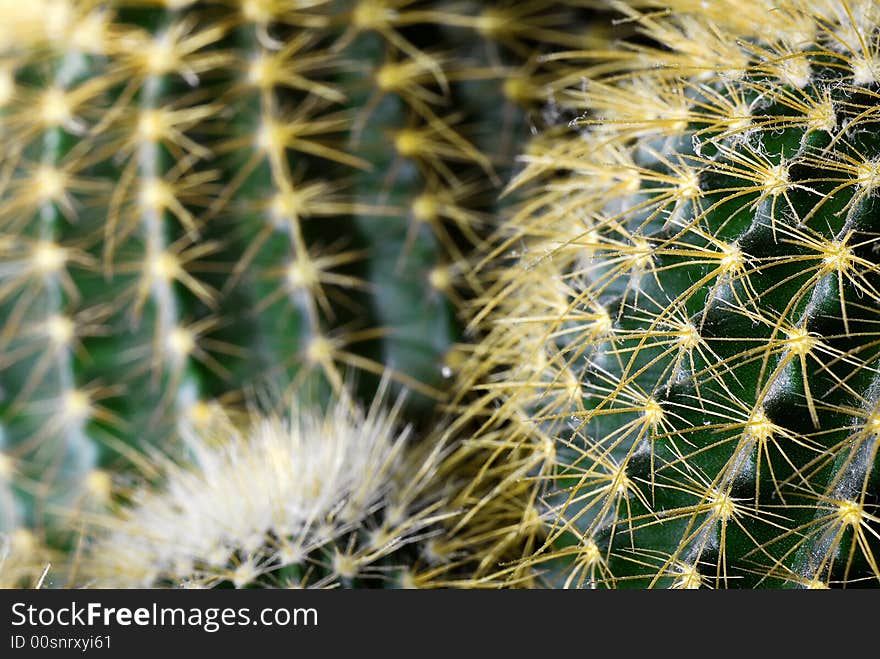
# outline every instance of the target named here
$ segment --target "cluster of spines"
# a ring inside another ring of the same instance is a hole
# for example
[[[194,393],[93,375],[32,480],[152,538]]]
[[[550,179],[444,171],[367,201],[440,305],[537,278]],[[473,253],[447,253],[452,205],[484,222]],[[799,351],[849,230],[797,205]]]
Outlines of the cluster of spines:
[[[412,545],[435,535],[442,517],[442,492],[433,478],[443,454],[440,446],[427,453],[413,448],[411,428],[399,428],[400,404],[383,411],[381,392],[373,408],[364,413],[349,399],[331,401],[323,412],[294,405],[278,412],[231,413],[216,404],[205,419],[183,432],[190,458],[174,458],[161,466],[159,480],[133,488],[114,511],[100,515],[73,582],[89,587],[356,587],[382,585],[398,587],[415,586],[426,558]]]
[[[547,583],[571,586],[761,586],[877,585],[878,570],[876,313],[879,306],[876,209],[878,147],[872,127],[876,120],[878,31],[877,7],[868,1],[765,3],[744,3],[615,2],[645,36],[610,51],[571,53],[593,77],[558,94],[558,104],[573,120],[538,137],[523,156],[524,168],[512,185],[525,191],[526,203],[501,226],[495,248],[481,263],[486,290],[473,315],[473,327],[484,334],[465,373],[473,401],[466,412],[483,423],[471,453],[495,464],[532,462],[531,487],[507,490],[523,512],[510,520],[509,530],[529,530],[533,545],[507,572],[514,581],[541,574]],[[490,511],[506,490],[501,489],[470,503]],[[504,482],[490,471],[483,493]],[[640,14],[638,7],[662,5],[670,11]]]

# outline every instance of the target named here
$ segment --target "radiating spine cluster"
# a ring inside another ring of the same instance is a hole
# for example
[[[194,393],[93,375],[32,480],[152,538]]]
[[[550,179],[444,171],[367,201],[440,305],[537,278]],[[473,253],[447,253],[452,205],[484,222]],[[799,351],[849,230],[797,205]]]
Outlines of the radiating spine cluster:
[[[397,428],[399,405],[385,413],[378,402],[374,408],[364,413],[348,401],[333,402],[323,414],[294,407],[280,414],[253,414],[234,419],[217,406],[202,424],[184,433],[191,459],[164,465],[162,482],[136,488],[119,512],[102,520],[103,527],[87,555],[81,578],[87,586],[142,587],[173,586],[196,587],[304,587],[355,586],[369,582],[404,587],[411,565],[419,560],[415,551],[401,564],[409,544],[433,532],[430,526],[440,520],[438,490],[433,491],[432,472],[437,469],[438,450],[417,463],[411,460],[411,430]]]

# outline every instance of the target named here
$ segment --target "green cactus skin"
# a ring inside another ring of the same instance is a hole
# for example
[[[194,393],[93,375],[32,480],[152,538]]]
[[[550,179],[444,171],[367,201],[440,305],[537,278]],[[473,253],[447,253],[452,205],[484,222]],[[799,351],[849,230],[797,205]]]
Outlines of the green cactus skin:
[[[518,518],[508,519],[509,529],[534,543],[511,568],[498,569],[512,579],[565,587],[877,587],[880,583],[878,317],[880,306],[877,204],[880,154],[875,125],[880,74],[880,13],[875,2],[695,2],[615,2],[645,37],[582,61],[588,80],[560,94],[560,105],[574,117],[569,127],[547,131],[529,147],[518,183],[527,202],[500,227],[494,261],[483,270],[487,289],[472,323],[484,333],[467,373],[477,398],[469,413],[484,424],[469,451],[487,461],[487,473],[530,476],[531,487],[494,491],[520,501]],[[672,11],[640,13],[640,7]]]
[[[526,122],[524,108],[535,108],[545,93],[530,82],[539,53],[549,47],[583,48],[594,42],[574,29],[579,3],[463,3],[385,0],[282,2],[247,0],[240,2],[47,1],[7,19],[14,29],[0,28],[0,138],[4,146],[0,195],[0,532],[33,527],[52,544],[64,544],[59,528],[79,527],[78,513],[100,510],[138,475],[154,477],[153,450],[175,453],[179,428],[205,422],[215,401],[234,405],[267,395],[324,404],[355,386],[361,400],[370,400],[388,370],[396,386],[407,390],[407,419],[425,427],[449,384],[445,356],[461,335],[457,313],[460,291],[471,288],[463,258],[481,240]]]

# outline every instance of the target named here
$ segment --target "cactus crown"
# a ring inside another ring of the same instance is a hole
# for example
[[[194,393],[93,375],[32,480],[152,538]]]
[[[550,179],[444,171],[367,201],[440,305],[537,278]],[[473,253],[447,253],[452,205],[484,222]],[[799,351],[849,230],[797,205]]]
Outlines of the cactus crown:
[[[528,462],[535,486],[524,493],[528,513],[515,524],[535,530],[535,514],[544,521],[535,547],[509,572],[514,578],[532,571],[559,585],[696,587],[875,585],[880,581],[880,488],[880,354],[878,350],[880,144],[875,130],[880,86],[880,8],[871,1],[695,2],[614,2],[642,34],[610,53],[570,53],[582,59],[587,80],[560,93],[559,103],[574,119],[534,140],[514,185],[528,201],[501,226],[493,257],[482,264],[487,289],[473,323],[485,331],[466,383],[482,395],[474,410],[485,417],[483,440],[518,466]],[[506,422],[507,435],[497,436],[497,421]]]
[[[439,453],[433,453],[420,464],[414,463],[408,447],[409,429],[396,429],[399,405],[386,412],[381,409],[381,400],[366,414],[349,401],[342,400],[332,403],[323,414],[295,407],[282,414],[252,414],[236,420],[218,407],[186,433],[189,459],[167,461],[160,482],[138,487],[115,515],[107,516],[88,555],[83,577],[89,585],[124,587],[214,587],[228,584],[237,587],[320,587],[377,583],[405,586],[412,558],[400,565],[401,549],[426,533],[426,529],[440,518],[435,492],[430,492],[429,479],[411,477],[433,471]]]

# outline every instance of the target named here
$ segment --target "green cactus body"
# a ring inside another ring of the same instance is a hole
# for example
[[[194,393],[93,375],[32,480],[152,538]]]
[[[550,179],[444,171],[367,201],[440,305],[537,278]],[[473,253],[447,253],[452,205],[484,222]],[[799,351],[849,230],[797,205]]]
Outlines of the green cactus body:
[[[541,540],[507,573],[521,579],[525,570],[553,585],[604,587],[778,587],[877,586],[880,579],[878,529],[878,320],[877,235],[878,142],[873,122],[877,107],[878,9],[873,2],[790,2],[768,4],[757,0],[745,3],[629,2],[614,5],[637,20],[647,40],[608,55],[593,78],[562,95],[560,104],[576,116],[569,129],[549,132],[530,147],[520,179],[527,204],[502,227],[489,287],[474,324],[486,330],[477,356],[486,378],[475,390],[490,392],[484,445],[505,446],[513,462],[531,453],[534,487],[520,495],[529,506],[514,527],[535,529],[535,515],[543,520]],[[510,424],[500,440],[489,434],[499,418]],[[673,10],[660,17],[636,9],[663,5]]]
[[[454,313],[462,290],[473,290],[464,256],[483,243],[490,218],[497,210],[501,182],[509,177],[513,163],[512,151],[527,129],[524,110],[537,100],[527,94],[531,64],[546,48],[563,44],[582,47],[595,43],[595,36],[576,32],[576,12],[566,3],[463,3],[364,0],[338,3],[339,48],[341,56],[352,63],[340,77],[351,105],[364,108],[348,137],[355,153],[374,167],[356,172],[353,185],[363,199],[376,199],[378,208],[357,210],[357,224],[369,255],[364,280],[385,294],[373,296],[379,327],[395,328],[379,345],[368,346],[376,361],[439,387],[435,364],[449,349],[448,337],[457,323]],[[509,80],[521,81],[520,95],[509,93]]]
[[[19,471],[13,458],[4,453],[4,484],[30,500],[52,505],[45,487],[57,480],[81,495],[77,486],[98,461],[98,446],[91,434],[83,407],[88,403],[76,383],[79,361],[71,343],[76,321],[69,313],[79,295],[71,271],[92,263],[80,245],[60,246],[74,209],[65,188],[68,182],[75,187],[89,184],[79,181],[70,163],[77,159],[79,125],[54,101],[68,93],[87,100],[102,90],[89,79],[101,69],[89,52],[67,54],[21,71],[23,79],[45,81],[45,92],[38,100],[34,120],[12,113],[7,130],[13,137],[5,156],[8,167],[15,168],[19,176],[7,179],[4,209],[3,263],[3,289],[0,299],[3,317],[3,369],[0,380],[4,418],[0,440],[13,456],[20,450],[19,442],[34,456],[31,473]],[[7,495],[0,524],[3,531],[12,531],[25,519],[25,511]],[[101,313],[87,310],[81,316],[86,324]],[[25,94],[23,100],[33,104],[33,96]]]

